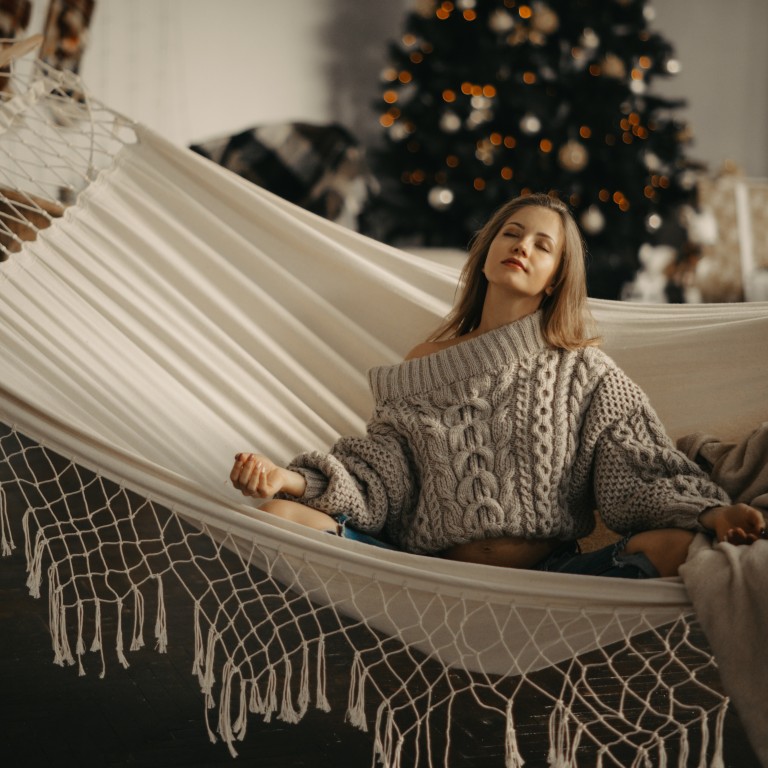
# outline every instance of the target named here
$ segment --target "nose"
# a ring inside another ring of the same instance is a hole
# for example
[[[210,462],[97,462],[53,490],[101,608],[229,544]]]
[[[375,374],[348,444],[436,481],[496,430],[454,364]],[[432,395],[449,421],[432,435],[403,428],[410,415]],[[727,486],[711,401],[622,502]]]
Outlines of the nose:
[[[529,238],[522,236],[516,240],[514,245],[513,252],[519,253],[527,258],[529,254],[530,250]]]

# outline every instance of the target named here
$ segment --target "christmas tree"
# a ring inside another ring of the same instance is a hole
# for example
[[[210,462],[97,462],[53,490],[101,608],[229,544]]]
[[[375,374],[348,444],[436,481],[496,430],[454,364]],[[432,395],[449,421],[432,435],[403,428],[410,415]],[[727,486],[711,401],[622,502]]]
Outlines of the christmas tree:
[[[680,69],[671,45],[649,27],[654,12],[646,0],[451,0],[418,0],[406,17],[402,39],[390,46],[390,65],[384,70],[380,120],[385,132],[383,146],[371,156],[382,187],[367,219],[369,232],[390,243],[464,247],[493,210],[511,197],[531,191],[551,192],[569,203],[586,237],[589,253],[590,295],[613,298],[636,271],[638,248],[644,243],[655,243],[683,204],[695,202],[695,173],[685,154],[690,132],[675,113],[685,102],[652,96],[651,83],[656,76],[670,77]]]

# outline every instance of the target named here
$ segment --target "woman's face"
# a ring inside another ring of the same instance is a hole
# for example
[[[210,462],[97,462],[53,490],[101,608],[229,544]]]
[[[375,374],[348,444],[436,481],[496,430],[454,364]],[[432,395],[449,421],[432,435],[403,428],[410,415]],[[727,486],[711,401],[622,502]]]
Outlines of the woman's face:
[[[555,279],[564,246],[564,232],[559,214],[547,208],[529,205],[521,207],[508,217],[491,243],[487,254],[483,271],[490,285],[516,298],[524,298],[530,300],[533,310],[537,309]]]

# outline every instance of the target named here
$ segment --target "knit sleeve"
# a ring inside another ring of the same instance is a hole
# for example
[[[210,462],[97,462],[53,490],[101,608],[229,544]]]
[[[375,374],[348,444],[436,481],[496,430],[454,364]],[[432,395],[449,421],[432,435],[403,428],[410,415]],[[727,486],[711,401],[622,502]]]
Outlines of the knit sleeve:
[[[621,533],[668,527],[705,531],[698,523],[698,515],[706,508],[730,503],[727,494],[707,477],[701,469],[675,448],[651,406],[643,396],[635,407],[601,431],[594,453],[593,484],[597,504],[606,526]]]
[[[415,503],[417,481],[404,444],[396,435],[372,421],[365,437],[346,437],[338,440],[329,453],[309,452],[297,456],[288,467],[304,476],[307,482],[306,492],[298,500],[307,505],[332,515],[345,514],[353,526],[364,532],[379,533],[385,526],[391,530],[396,520]]]

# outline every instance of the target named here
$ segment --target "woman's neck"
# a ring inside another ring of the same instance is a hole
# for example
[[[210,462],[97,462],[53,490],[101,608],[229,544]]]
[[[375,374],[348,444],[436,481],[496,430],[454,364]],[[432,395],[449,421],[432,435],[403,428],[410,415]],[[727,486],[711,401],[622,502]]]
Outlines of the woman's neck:
[[[499,296],[490,286],[483,305],[480,323],[474,333],[478,335],[501,327],[517,321],[535,312],[539,309],[541,301],[540,297],[521,297]]]

